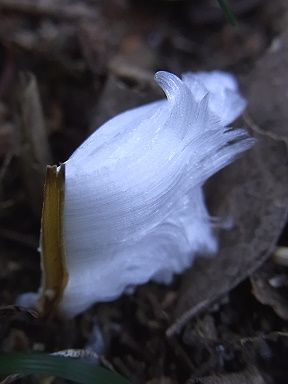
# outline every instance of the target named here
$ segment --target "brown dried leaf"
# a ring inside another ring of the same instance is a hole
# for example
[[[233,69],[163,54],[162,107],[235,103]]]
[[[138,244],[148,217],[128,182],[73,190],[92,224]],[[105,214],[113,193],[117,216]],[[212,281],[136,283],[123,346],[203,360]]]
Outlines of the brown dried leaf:
[[[282,140],[288,145],[288,137],[287,133],[288,119],[287,109],[288,101],[288,77],[287,73],[288,63],[288,28],[281,36],[275,39],[266,55],[258,62],[255,69],[251,75],[251,85],[249,88],[249,105],[248,112],[254,122],[256,122],[256,125],[252,125],[252,129],[260,133],[265,134],[277,140]]]
[[[46,165],[50,163],[51,157],[40,99],[37,83],[35,78],[32,74],[26,73],[22,73],[20,78],[18,102],[19,108],[19,147],[20,164],[22,168],[23,179],[28,193],[30,203],[34,213],[39,217],[41,212],[43,187]]]
[[[170,336],[176,332],[191,318],[207,308],[257,269],[271,254],[287,218],[288,196],[288,161],[287,144],[288,136],[287,93],[288,87],[287,60],[280,63],[277,55],[271,55],[269,51],[258,63],[250,78],[249,91],[249,112],[253,119],[256,127],[260,127],[256,135],[258,142],[253,150],[221,173],[212,181],[208,188],[208,194],[211,200],[213,214],[222,217],[232,216],[235,224],[233,230],[220,232],[220,250],[218,256],[210,260],[199,259],[185,277],[183,283],[178,304],[175,311],[176,322],[166,332]],[[281,73],[282,77],[273,88],[272,85],[275,78],[275,73]],[[286,86],[285,91],[282,87],[283,82]],[[284,47],[288,46],[287,38]],[[258,75],[263,72],[263,77]]]
[[[116,65],[112,67],[103,91],[95,112],[95,117],[92,122],[91,131],[100,126],[106,121],[116,115],[126,110],[155,100],[161,98],[161,94],[155,86],[152,73],[142,70],[137,67],[132,66],[122,63],[121,66],[119,62],[116,71]]]

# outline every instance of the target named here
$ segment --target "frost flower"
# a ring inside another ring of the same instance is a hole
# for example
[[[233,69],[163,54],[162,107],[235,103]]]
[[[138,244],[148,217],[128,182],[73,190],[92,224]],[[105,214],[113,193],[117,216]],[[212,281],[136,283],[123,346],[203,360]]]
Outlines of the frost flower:
[[[236,81],[231,75],[221,72],[186,74],[181,79],[169,72],[157,72],[154,78],[168,98],[120,114],[103,125],[83,143],[61,167],[52,169],[54,184],[48,183],[46,190],[57,189],[58,199],[46,200],[44,204],[42,227],[42,264],[44,269],[42,299],[53,301],[61,311],[70,316],[80,313],[96,302],[113,300],[136,285],[152,280],[169,283],[173,275],[191,266],[196,255],[217,252],[217,242],[212,232],[211,223],[204,201],[202,186],[208,178],[228,164],[238,155],[252,146],[253,141],[242,128],[234,130],[226,127],[245,109],[245,100],[239,95]],[[55,296],[53,279],[58,274],[50,265],[53,258],[61,258],[57,285],[61,292]],[[55,215],[60,217],[58,225],[47,228],[47,221],[55,219]],[[53,239],[58,238],[55,248],[48,238],[56,227]]]

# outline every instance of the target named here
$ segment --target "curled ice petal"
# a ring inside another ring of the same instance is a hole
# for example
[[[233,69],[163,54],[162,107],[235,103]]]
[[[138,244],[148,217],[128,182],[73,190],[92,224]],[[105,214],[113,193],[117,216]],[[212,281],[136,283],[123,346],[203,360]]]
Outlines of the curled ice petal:
[[[108,121],[86,140],[65,163],[64,236],[67,269],[69,277],[60,306],[61,310],[71,316],[78,314],[96,302],[113,300],[133,286],[144,283],[151,279],[168,284],[174,275],[191,266],[196,255],[203,253],[216,253],[217,244],[204,200],[202,186],[209,177],[228,164],[237,156],[252,146],[253,142],[243,129],[233,130],[225,127],[243,110],[246,101],[238,94],[237,84],[233,77],[223,73],[213,72],[209,74],[185,74],[182,80],[169,72],[158,72],[154,77],[167,96],[167,100],[152,103],[123,113]]]
[[[228,73],[220,71],[213,71],[211,72],[203,72],[193,73],[189,72],[182,75],[183,80],[188,86],[196,99],[201,100],[205,94],[209,93],[209,107],[212,112],[220,118],[223,125],[231,124],[244,110],[246,106],[246,100],[239,94],[237,81],[234,76]]]

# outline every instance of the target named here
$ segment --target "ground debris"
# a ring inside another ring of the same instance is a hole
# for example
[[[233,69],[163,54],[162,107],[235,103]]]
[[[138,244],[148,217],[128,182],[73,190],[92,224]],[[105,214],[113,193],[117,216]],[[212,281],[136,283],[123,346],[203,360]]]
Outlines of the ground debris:
[[[265,264],[255,273],[251,277],[252,288],[252,292],[254,295],[262,304],[271,306],[275,312],[280,318],[284,320],[288,320],[288,301],[287,299],[288,275],[286,271],[276,266],[271,262]]]
[[[32,74],[26,73],[21,73],[20,77],[18,93],[18,106],[19,110],[18,121],[18,154],[22,171],[24,185],[25,185],[28,192],[31,207],[37,217],[41,216],[42,203],[43,195],[42,195],[46,166],[47,164],[51,164],[51,156],[47,133],[36,79]]]
[[[118,371],[135,382],[142,384],[211,383],[269,383],[286,384],[288,344],[286,316],[279,316],[286,308],[286,268],[274,265],[271,272],[262,276],[262,270],[252,275],[274,249],[285,220],[287,208],[287,168],[286,125],[279,128],[286,119],[285,82],[278,81],[278,74],[286,75],[285,68],[276,69],[284,53],[284,34],[281,28],[286,1],[231,0],[239,22],[236,28],[210,11],[218,5],[208,0],[190,3],[182,1],[144,1],[112,0],[108,2],[85,0],[0,0],[0,271],[0,305],[14,304],[20,293],[38,290],[40,275],[38,247],[39,222],[31,212],[31,195],[26,192],[18,155],[25,150],[23,143],[16,146],[15,100],[18,95],[15,85],[19,72],[32,73],[37,81],[43,111],[42,118],[36,110],[29,128],[43,129],[44,141],[30,132],[30,142],[36,140],[39,147],[34,154],[38,164],[46,164],[47,146],[52,164],[64,162],[81,142],[105,120],[126,109],[164,97],[153,87],[153,73],[158,70],[169,70],[179,74],[190,70],[227,69],[237,74],[247,74],[253,69],[253,77],[242,76],[244,90],[249,96],[249,113],[245,123],[258,136],[258,144],[247,156],[216,177],[207,187],[208,202],[213,215],[224,216],[229,212],[235,219],[232,231],[221,231],[221,254],[215,259],[200,259],[184,277],[179,275],[169,287],[150,283],[111,303],[99,304],[73,320],[55,318],[41,319],[32,317],[9,307],[2,321],[3,331],[0,348],[1,352],[23,350],[48,352],[63,351],[93,351],[100,365]],[[264,283],[264,300],[258,300],[251,292],[259,281]],[[35,202],[42,192],[35,189]],[[287,247],[287,229],[282,236]],[[32,382],[43,383],[38,377]]]
[[[243,383],[252,384],[264,384],[273,383],[270,381],[266,381],[257,369],[253,367],[251,367],[241,372],[229,374],[219,375],[215,375],[204,378],[200,378],[188,380],[186,384],[245,384]]]

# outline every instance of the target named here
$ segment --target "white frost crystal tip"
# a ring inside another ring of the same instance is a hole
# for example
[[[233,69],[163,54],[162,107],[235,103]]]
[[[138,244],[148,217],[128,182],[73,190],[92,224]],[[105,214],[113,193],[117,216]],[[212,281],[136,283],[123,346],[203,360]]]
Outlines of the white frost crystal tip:
[[[244,110],[246,102],[239,94],[236,81],[232,75],[222,72],[185,74],[182,80],[169,72],[157,72],[154,78],[166,94],[167,99],[139,107],[120,114],[106,123],[87,139],[65,163],[64,225],[63,229],[66,266],[69,278],[59,307],[66,315],[73,316],[83,311],[96,302],[114,300],[131,287],[152,280],[169,283],[174,273],[179,273],[191,266],[196,255],[203,253],[216,253],[217,242],[213,234],[211,221],[204,202],[202,186],[209,177],[231,162],[235,157],[252,146],[254,142],[243,129],[232,130],[226,127]]]

